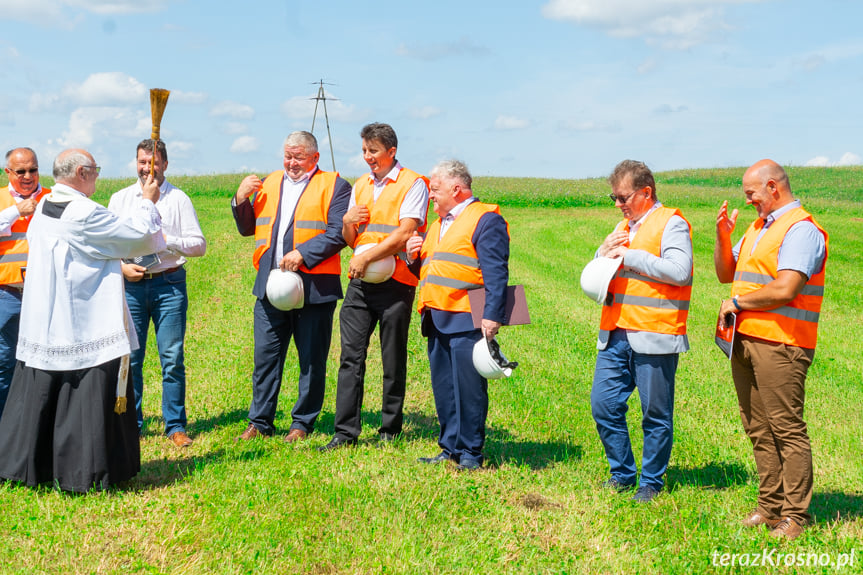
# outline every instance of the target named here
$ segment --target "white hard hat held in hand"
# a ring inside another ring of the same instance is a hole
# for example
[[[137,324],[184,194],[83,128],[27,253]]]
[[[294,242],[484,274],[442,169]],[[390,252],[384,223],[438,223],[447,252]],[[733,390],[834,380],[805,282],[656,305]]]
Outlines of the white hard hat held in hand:
[[[597,257],[589,262],[583,269],[580,280],[581,287],[586,296],[598,304],[602,304],[606,299],[609,285],[623,262],[623,258],[617,258]]]
[[[288,311],[294,309],[302,308],[304,304],[304,288],[302,279],[300,275],[291,271],[286,271],[276,268],[271,271],[268,277],[266,292],[267,298],[273,306],[282,311]]]

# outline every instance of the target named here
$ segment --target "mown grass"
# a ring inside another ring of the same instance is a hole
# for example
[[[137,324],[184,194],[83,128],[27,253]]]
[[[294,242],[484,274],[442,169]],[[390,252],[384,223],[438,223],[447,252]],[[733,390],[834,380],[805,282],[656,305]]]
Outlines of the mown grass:
[[[696,271],[689,327],[692,350],[682,357],[677,379],[675,444],[668,474],[668,489],[654,504],[643,506],[597,488],[608,470],[590,414],[589,399],[599,311],[577,288],[581,269],[620,216],[607,199],[609,189],[603,181],[476,178],[475,191],[482,199],[501,203],[512,233],[511,282],[525,284],[533,324],[504,329],[500,338],[508,356],[521,364],[511,379],[492,383],[487,445],[488,469],[471,474],[417,464],[415,458],[435,454],[437,428],[423,341],[416,322],[411,333],[405,435],[391,446],[376,441],[380,404],[380,362],[376,342],[369,354],[363,434],[358,448],[324,455],[314,450],[332,434],[338,337],[330,352],[326,403],[315,434],[304,444],[290,446],[276,439],[237,445],[232,439],[243,430],[251,393],[252,348],[252,240],[237,235],[228,204],[241,175],[175,179],[193,198],[209,244],[207,257],[189,263],[188,407],[194,447],[178,452],[162,435],[156,349],[148,349],[142,472],[132,482],[108,493],[77,496],[0,484],[0,573],[491,573],[662,573],[747,572],[752,568],[713,566],[713,553],[809,552],[836,556],[856,550],[857,564],[840,572],[863,571],[863,508],[861,448],[860,328],[863,176],[860,169],[793,168],[791,174],[793,189],[831,234],[831,257],[818,351],[807,382],[807,414],[815,464],[814,524],[795,543],[775,545],[764,531],[742,529],[738,520],[753,507],[758,485],[749,443],[742,431],[728,365],[711,340],[716,311],[728,288],[717,283],[712,269],[713,221],[721,200],[743,209],[739,169],[701,170],[657,174],[660,199],[681,208],[694,227]],[[276,426],[285,433],[289,426],[297,373],[295,351],[290,350]],[[637,454],[641,448],[638,402],[632,398],[629,421]],[[132,180],[99,182],[99,201]],[[835,572],[829,566],[784,572]],[[753,210],[742,210],[741,223],[753,219]]]

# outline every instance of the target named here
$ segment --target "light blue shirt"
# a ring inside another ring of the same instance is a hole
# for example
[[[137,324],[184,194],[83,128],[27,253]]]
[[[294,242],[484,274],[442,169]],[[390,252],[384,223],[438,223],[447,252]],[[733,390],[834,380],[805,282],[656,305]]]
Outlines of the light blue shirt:
[[[779,249],[777,268],[777,272],[781,270],[793,270],[804,274],[808,278],[817,273],[822,269],[826,252],[826,246],[824,236],[818,228],[810,221],[802,221],[793,225],[786,234]],[[800,200],[795,200],[790,203],[775,210],[768,215],[763,228],[757,237],[753,245],[753,251],[769,227],[785,214],[796,208],[802,207]],[[738,259],[743,239],[742,236],[732,250],[735,261]]]

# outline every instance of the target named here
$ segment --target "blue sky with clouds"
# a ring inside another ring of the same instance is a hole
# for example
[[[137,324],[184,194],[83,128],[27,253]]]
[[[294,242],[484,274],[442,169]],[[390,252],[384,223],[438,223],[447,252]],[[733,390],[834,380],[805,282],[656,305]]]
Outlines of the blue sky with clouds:
[[[87,147],[108,176],[132,175],[135,144],[150,133],[149,87],[172,90],[162,123],[162,136],[168,145],[171,173],[199,174],[272,171],[280,166],[281,141],[289,131],[311,128],[318,80],[324,79],[336,167],[346,177],[365,173],[358,132],[366,122],[389,122],[399,134],[399,160],[424,173],[439,160],[452,156],[466,161],[476,175],[571,178],[605,176],[621,158],[642,159],[655,170],[748,165],[765,156],[790,165],[843,165],[863,163],[861,104],[863,100],[863,1],[846,0],[598,0],[375,2],[260,0],[247,3],[187,0],[0,0],[0,150],[26,144],[36,149],[45,174],[58,151],[68,147]],[[314,130],[321,144],[323,169],[332,168],[321,108]]]

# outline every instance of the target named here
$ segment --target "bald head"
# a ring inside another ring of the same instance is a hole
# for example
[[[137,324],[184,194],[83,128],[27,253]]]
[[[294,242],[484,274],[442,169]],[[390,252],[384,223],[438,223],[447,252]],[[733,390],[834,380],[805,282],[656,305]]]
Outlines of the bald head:
[[[789,179],[784,169],[777,163],[772,160],[764,159],[752,165],[745,173],[743,177],[743,187],[748,203],[754,206],[758,212],[759,217],[765,218],[774,211],[786,205],[794,200],[791,190]]]
[[[28,197],[38,189],[39,182],[38,161],[35,153],[32,149],[25,147],[9,150],[5,155],[6,163],[5,170],[10,183],[15,191],[24,197]]]

